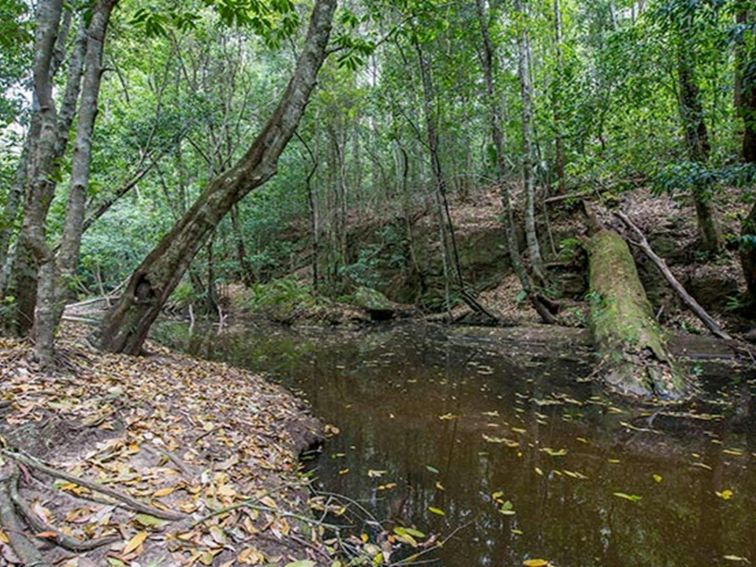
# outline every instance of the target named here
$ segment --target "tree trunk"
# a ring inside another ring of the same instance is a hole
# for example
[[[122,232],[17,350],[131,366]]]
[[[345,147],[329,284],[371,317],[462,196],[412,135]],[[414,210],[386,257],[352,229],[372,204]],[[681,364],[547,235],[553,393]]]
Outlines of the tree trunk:
[[[506,163],[504,153],[504,138],[500,107],[496,96],[494,78],[494,51],[490,36],[488,18],[484,4],[484,0],[477,0],[476,4],[477,12],[482,38],[482,64],[490,113],[492,139],[496,156],[496,169],[502,206],[505,242],[508,250],[513,269],[530,301],[545,323],[555,323],[555,318],[540,299],[533,287],[523,264],[519,248],[508,187],[504,181],[506,174]]]
[[[138,354],[156,317],[210,233],[234,204],[255,188],[259,187],[276,173],[278,158],[295,131],[316,81],[318,72],[325,58],[336,0],[318,0],[313,9],[307,36],[292,77],[275,111],[246,154],[230,169],[212,180],[193,205],[134,272],[124,293],[105,318],[101,328],[100,347],[108,351]]]
[[[515,0],[515,9],[521,17],[520,21],[518,69],[522,106],[523,158],[522,170],[523,174],[523,181],[526,197],[525,222],[525,229],[528,252],[533,273],[539,283],[545,282],[546,277],[537,234],[535,219],[535,157],[533,137],[532,112],[532,86],[530,76],[530,49],[527,28],[525,21],[526,14],[521,0]]]
[[[555,23],[554,26],[554,32],[556,67],[556,76],[554,84],[552,87],[552,105],[555,134],[555,162],[557,178],[557,189],[559,194],[566,193],[564,143],[562,130],[561,101],[561,88],[563,77],[562,50],[562,21],[560,0],[554,0],[553,6]]]
[[[247,261],[247,257],[243,234],[239,219],[238,206],[233,206],[230,211],[231,215],[231,222],[235,240],[237,260],[242,272],[242,281],[247,288],[253,284],[253,275],[252,270]]]
[[[74,276],[78,263],[86,204],[86,195],[89,184],[90,167],[92,151],[92,137],[98,109],[98,101],[101,79],[103,73],[102,60],[106,33],[111,12],[118,0],[99,0],[94,7],[88,28],[85,61],[85,68],[77,126],[64,228],[58,258],[58,263],[61,277],[62,295],[66,295],[65,290]]]
[[[441,164],[439,148],[439,139],[434,108],[435,92],[431,70],[430,63],[420,44],[415,43],[420,68],[423,96],[423,110],[426,126],[427,147],[429,152],[431,170],[435,186],[434,196],[436,203],[439,227],[439,234],[442,246],[442,259],[444,264],[446,305],[447,311],[451,310],[450,295],[450,286],[455,285],[458,289],[461,296],[471,308],[478,310],[478,303],[468,301],[463,278],[454,228],[447,196],[448,186]]]
[[[45,238],[45,222],[55,183],[51,178],[56,166],[55,159],[56,149],[59,139],[57,124],[58,116],[53,98],[53,88],[51,74],[51,68],[62,12],[62,0],[50,0],[37,5],[37,24],[33,73],[33,82],[34,94],[39,106],[40,134],[35,146],[35,153],[32,164],[33,174],[27,196],[24,220],[19,245],[22,250],[29,250],[35,261],[41,265],[51,254]],[[52,353],[42,348],[38,350],[35,347],[35,352],[42,366],[48,366],[51,361]],[[46,333],[52,338],[52,328],[42,328],[42,336]],[[20,276],[28,276],[30,272],[23,272]],[[19,291],[25,288],[16,287]],[[43,326],[47,323],[42,321]]]
[[[600,375],[610,388],[623,395],[677,399],[685,396],[687,392],[685,381],[673,358],[668,351],[664,333],[655,319],[644,289],[639,279],[633,257],[625,240],[615,232],[601,228],[593,234],[588,243],[591,308],[591,325],[594,339],[601,358],[599,369]]]
[[[695,79],[693,64],[685,46],[678,46],[679,107],[684,130],[688,156],[691,161],[704,164],[708,161],[710,150],[708,131],[704,120],[702,103],[699,89]],[[693,196],[703,250],[717,254],[722,248],[722,239],[710,193],[706,188],[693,187]]]
[[[22,333],[27,332],[36,321],[37,285],[37,273],[42,263],[52,260],[53,253],[46,241],[46,219],[55,191],[55,174],[66,148],[79,94],[86,41],[86,28],[81,23],[69,62],[65,89],[58,114],[52,94],[52,73],[50,67],[53,62],[52,55],[40,56],[40,49],[48,49],[47,40],[39,35],[57,34],[61,8],[57,6],[58,0],[53,0],[53,5],[40,4],[34,75],[34,95],[39,108],[40,133],[32,145],[34,149],[25,204],[23,223],[17,244],[16,256],[13,268],[14,288],[17,299],[17,328]],[[55,18],[54,23],[42,22],[47,18]],[[43,321],[42,326],[48,326],[48,321]],[[43,331],[51,336],[52,331]],[[51,33],[48,27],[54,28]]]
[[[737,71],[739,78],[738,93],[739,111],[743,121],[743,135],[742,146],[743,160],[747,163],[756,165],[756,48],[751,47],[750,52],[743,45]],[[750,303],[756,306],[756,202],[752,207],[748,216],[743,222],[739,249],[741,264],[745,277]],[[744,10],[738,14],[738,23],[753,24],[755,10]]]

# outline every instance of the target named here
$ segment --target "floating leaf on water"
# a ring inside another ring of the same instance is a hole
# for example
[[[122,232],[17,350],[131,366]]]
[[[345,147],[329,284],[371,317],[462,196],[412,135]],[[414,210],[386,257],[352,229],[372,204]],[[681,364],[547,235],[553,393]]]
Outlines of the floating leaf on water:
[[[628,494],[620,492],[614,492],[613,495],[620,498],[633,502],[637,502],[641,500],[643,498],[642,497],[638,495]]]
[[[743,557],[735,555],[725,555],[724,554],[723,559],[734,562],[751,563],[750,562],[746,557]]]
[[[725,454],[733,456],[743,456],[744,454],[743,450],[732,448],[727,448],[729,449],[724,449],[722,452]]]
[[[508,447],[512,448],[519,447],[519,443],[513,440],[503,437],[490,436],[482,433],[482,437],[486,442],[491,443],[500,444],[504,444]]]
[[[524,533],[522,530],[513,528],[512,530],[511,528],[511,533],[514,535],[523,535]]]
[[[338,471],[338,474],[341,475],[345,475],[349,473],[350,471],[349,467]]]
[[[516,433],[522,434],[526,433],[526,429],[512,427],[511,430]]]
[[[549,565],[549,561],[543,559],[537,558],[532,559],[528,559],[523,562],[523,566],[528,567],[545,567]]]
[[[537,467],[534,467],[535,472],[539,475],[541,476],[545,475],[544,474],[541,468]]]
[[[426,465],[426,469],[430,472],[434,474],[439,474],[440,471],[436,468],[430,465]]]
[[[392,490],[390,489],[396,488],[397,484],[395,483],[386,483],[388,484],[380,485],[376,489],[381,491],[386,490]]]
[[[619,464],[620,462],[620,460],[619,459],[611,458],[606,461],[610,464]]]
[[[367,474],[369,478],[379,478],[387,473],[389,471],[383,470],[378,470],[370,469]]]
[[[443,491],[445,491],[445,487],[440,483],[442,482],[437,481],[435,484],[435,486],[438,490]]]
[[[516,513],[513,509],[513,505],[511,501],[507,500],[501,504],[499,508],[499,512],[504,515],[513,515]]]
[[[558,450],[553,449],[548,447],[545,447],[541,449],[541,451],[546,453],[550,456],[555,457],[559,456],[563,456],[567,454],[567,450],[563,448]]]
[[[656,483],[661,483],[663,479],[662,475],[656,474],[651,475]]]
[[[715,491],[715,494],[719,497],[724,500],[730,500],[733,496],[733,491],[729,489],[726,489],[722,491]]]
[[[451,413],[449,413],[438,416],[440,420],[451,420],[459,418],[459,416]]]
[[[442,516],[445,516],[445,512],[439,508],[429,506],[428,509],[431,513]]]

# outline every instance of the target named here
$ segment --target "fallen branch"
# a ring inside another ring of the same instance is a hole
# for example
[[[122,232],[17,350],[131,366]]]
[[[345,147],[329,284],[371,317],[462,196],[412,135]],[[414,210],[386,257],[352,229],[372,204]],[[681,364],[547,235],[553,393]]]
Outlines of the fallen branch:
[[[175,521],[185,519],[187,515],[180,513],[161,510],[145,504],[122,492],[93,481],[87,480],[69,473],[53,468],[30,456],[5,449],[0,449],[2,454],[48,475],[68,481],[91,490],[108,496],[123,503],[133,510],[166,520]]]
[[[118,541],[122,538],[116,535],[107,536],[84,541],[80,541],[61,532],[45,522],[31,510],[29,506],[21,497],[18,491],[19,474],[15,474],[8,482],[8,489],[11,500],[20,514],[31,529],[36,533],[50,534],[51,537],[44,537],[45,540],[49,539],[66,549],[73,552],[86,552]]]
[[[10,479],[6,479],[0,483],[0,522],[8,538],[11,547],[25,567],[53,567],[50,563],[45,560],[41,553],[33,543],[25,535],[19,519],[14,510],[14,507],[9,492],[8,483],[13,481]]]
[[[642,232],[629,218],[625,213],[619,211],[614,214],[636,235],[637,241],[630,240],[631,244],[641,249],[645,254],[656,266],[670,285],[688,307],[703,323],[711,333],[719,338],[726,340],[733,340],[730,336],[720,328],[718,324],[704,309],[684,288],[671,272],[664,259],[657,255],[653,250]]]

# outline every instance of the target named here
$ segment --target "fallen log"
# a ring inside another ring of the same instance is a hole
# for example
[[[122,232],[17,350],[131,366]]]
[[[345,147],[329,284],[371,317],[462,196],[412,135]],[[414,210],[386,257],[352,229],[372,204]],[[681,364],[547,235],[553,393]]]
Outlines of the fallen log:
[[[684,398],[688,392],[686,381],[674,358],[668,350],[666,337],[653,315],[652,309],[638,275],[633,257],[627,244],[620,234],[594,224],[594,232],[586,245],[589,256],[589,274],[592,334],[601,358],[598,372],[609,387],[618,393],[648,398],[657,397],[668,399]]]
[[[702,322],[712,334],[719,338],[726,340],[732,340],[732,337],[722,330],[718,324],[705,310],[684,288],[671,272],[664,259],[658,256],[653,250],[642,232],[629,218],[625,213],[619,211],[614,214],[634,233],[637,240],[630,240],[631,244],[641,249],[644,253],[656,266],[673,289],[687,306]]]

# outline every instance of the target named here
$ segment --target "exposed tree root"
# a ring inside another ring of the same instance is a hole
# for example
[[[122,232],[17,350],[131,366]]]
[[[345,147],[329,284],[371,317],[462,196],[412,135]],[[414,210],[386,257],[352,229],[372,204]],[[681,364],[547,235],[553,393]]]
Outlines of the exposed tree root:
[[[29,527],[36,533],[55,534],[45,538],[72,552],[85,552],[121,540],[120,536],[115,535],[96,538],[86,541],[80,541],[61,532],[52,526],[43,521],[39,516],[32,511],[30,507],[21,497],[18,491],[19,474],[15,474],[8,482],[8,490],[10,498],[15,507]]]
[[[23,565],[26,567],[53,567],[50,563],[46,561],[39,550],[34,544],[23,532],[23,528],[19,519],[15,512],[12,500],[10,494],[9,484],[15,482],[15,479],[4,479],[0,484],[0,523],[7,535],[11,546]]]
[[[185,519],[185,514],[158,509],[143,503],[124,493],[96,482],[87,480],[49,466],[30,456],[4,449],[0,449],[2,454],[48,475],[68,481],[108,496],[121,502],[133,510],[153,516],[161,519],[175,521]]]

